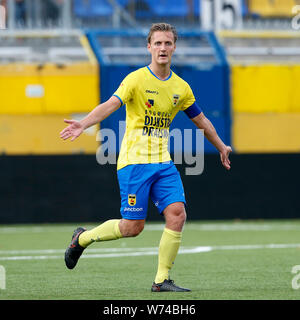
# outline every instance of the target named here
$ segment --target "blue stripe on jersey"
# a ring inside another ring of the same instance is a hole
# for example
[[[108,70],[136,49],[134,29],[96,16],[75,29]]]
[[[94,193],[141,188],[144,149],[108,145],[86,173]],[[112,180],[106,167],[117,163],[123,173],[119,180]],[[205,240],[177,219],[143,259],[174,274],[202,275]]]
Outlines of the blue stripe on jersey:
[[[170,70],[170,75],[168,76],[169,77],[163,80],[158,78],[152,71],[148,65],[147,67],[148,69],[152,75],[161,81],[166,81],[171,78],[172,74],[172,70]]]
[[[121,103],[121,107],[123,105],[123,101],[122,100],[118,95],[114,94],[113,96],[117,97],[120,101]]]
[[[199,105],[195,102],[191,105],[191,106],[184,110],[184,111],[189,118],[191,119],[195,117],[201,113],[202,111]]]

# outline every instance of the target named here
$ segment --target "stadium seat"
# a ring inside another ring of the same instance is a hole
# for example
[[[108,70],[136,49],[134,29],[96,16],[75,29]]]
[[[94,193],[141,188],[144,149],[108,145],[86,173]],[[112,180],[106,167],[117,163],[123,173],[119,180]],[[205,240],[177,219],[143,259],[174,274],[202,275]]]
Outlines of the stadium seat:
[[[187,16],[188,14],[188,6],[186,0],[161,0],[157,1],[153,0],[146,0],[145,2],[147,3],[154,15],[162,17],[180,17]]]
[[[293,16],[292,9],[295,5],[300,4],[299,1],[291,0],[277,0],[275,1],[276,5],[276,11],[278,15],[289,16],[287,17]]]
[[[201,0],[193,0],[193,5],[194,15],[198,17],[200,14],[201,10],[201,6],[200,4]],[[242,9],[242,15],[244,16],[248,14],[248,11],[247,0],[239,0],[241,1]]]
[[[130,0],[116,0],[117,3],[123,7],[124,7],[129,4]]]
[[[193,6],[194,14],[195,16],[199,16],[201,11],[200,1],[198,0],[194,0],[193,2]]]
[[[161,0],[154,8],[154,12],[159,16],[176,16],[180,17],[189,15],[188,14],[188,6],[186,2],[186,0]]]
[[[74,0],[73,8],[75,16],[82,18],[93,18],[101,16],[108,16],[113,14],[113,9],[109,2],[105,0]]]
[[[153,8],[155,5],[156,1],[154,0],[139,0],[136,4],[136,18],[150,18],[154,15]]]
[[[249,10],[248,8],[247,1],[245,0],[241,0],[242,10],[242,15],[245,16],[249,14]]]
[[[292,7],[296,5],[294,0],[275,0],[271,1],[267,0],[249,0],[249,11],[253,14],[258,14],[265,17],[283,17],[292,16]]]

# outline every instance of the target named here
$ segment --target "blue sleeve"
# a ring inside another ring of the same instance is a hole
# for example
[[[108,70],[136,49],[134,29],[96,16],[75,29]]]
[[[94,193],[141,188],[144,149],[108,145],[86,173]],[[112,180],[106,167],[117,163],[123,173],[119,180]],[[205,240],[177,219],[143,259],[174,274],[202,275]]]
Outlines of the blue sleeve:
[[[191,106],[184,110],[184,111],[189,118],[191,119],[195,117],[201,113],[202,111],[199,105],[195,102],[191,105]]]
[[[117,97],[121,103],[121,106],[123,106],[123,101],[122,100],[118,95],[114,94],[112,95],[116,97]]]

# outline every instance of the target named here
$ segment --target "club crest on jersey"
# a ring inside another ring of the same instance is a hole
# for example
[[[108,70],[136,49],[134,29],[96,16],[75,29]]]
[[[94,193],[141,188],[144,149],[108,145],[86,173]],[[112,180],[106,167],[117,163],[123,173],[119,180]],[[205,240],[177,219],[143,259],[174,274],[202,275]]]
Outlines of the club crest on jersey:
[[[175,107],[178,103],[180,96],[178,94],[174,94],[173,97],[173,104]]]
[[[134,206],[136,203],[136,195],[134,194],[128,194],[128,203],[130,206]]]
[[[147,99],[149,100],[145,103],[148,108],[150,108],[154,106],[154,100],[152,99]]]

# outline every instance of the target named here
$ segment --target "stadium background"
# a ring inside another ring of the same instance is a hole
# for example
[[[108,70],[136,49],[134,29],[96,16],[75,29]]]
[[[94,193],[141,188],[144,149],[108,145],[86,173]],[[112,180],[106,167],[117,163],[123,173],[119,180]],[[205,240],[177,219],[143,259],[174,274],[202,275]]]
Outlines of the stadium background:
[[[300,212],[299,196],[300,124],[300,42],[297,15],[297,0],[255,1],[223,0],[217,1],[201,0],[147,0],[141,1],[119,0],[47,0],[1,1],[0,3],[6,10],[6,28],[0,31],[0,223],[95,222],[119,216],[119,193],[115,164],[99,165],[95,156],[100,143],[96,139],[98,127],[89,129],[74,143],[59,140],[59,133],[64,126],[63,118],[80,119],[101,101],[105,101],[115,90],[124,76],[134,69],[149,63],[145,37],[152,22],[165,21],[176,25],[180,38],[172,69],[190,83],[196,97],[224,141],[233,147],[232,168],[228,173],[220,164],[218,154],[209,143],[205,142],[205,170],[200,176],[188,176],[184,174],[185,165],[178,165],[185,188],[189,219],[236,219],[299,218]],[[101,124],[103,128],[111,128],[119,132],[119,121],[124,119],[125,111],[121,109]],[[177,115],[172,128],[196,128],[184,115]],[[161,220],[153,205],[149,204],[148,220]],[[182,151],[172,148],[172,153]]]

